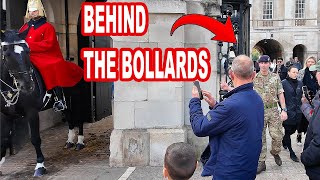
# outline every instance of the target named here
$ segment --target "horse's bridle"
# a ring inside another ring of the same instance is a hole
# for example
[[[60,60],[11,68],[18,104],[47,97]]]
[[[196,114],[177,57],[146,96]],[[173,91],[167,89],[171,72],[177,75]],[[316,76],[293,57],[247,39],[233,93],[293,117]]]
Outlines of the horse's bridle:
[[[2,96],[7,104],[4,106],[9,107],[12,105],[15,105],[17,102],[20,94],[20,90],[17,79],[15,76],[15,74],[29,74],[30,76],[31,81],[34,81],[32,76],[33,72],[33,70],[31,66],[30,69],[26,71],[24,71],[12,72],[12,71],[8,69],[9,74],[12,79],[13,79],[13,83],[14,87],[11,86],[4,81],[0,78],[0,81],[5,85],[11,89],[12,90],[6,91],[2,91],[0,92]],[[3,52],[3,47],[5,46],[12,45],[25,44],[28,46],[27,42],[24,40],[20,40],[22,41],[16,41],[12,43],[5,42],[1,42],[1,53],[2,55],[1,60],[5,60],[5,56]],[[5,65],[4,63],[3,65]]]

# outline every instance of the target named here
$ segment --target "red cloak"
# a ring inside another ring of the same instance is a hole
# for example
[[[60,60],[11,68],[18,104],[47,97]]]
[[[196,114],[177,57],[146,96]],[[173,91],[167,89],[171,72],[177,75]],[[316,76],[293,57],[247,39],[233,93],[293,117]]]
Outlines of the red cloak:
[[[54,27],[49,23],[45,21],[38,26],[32,25],[27,34],[25,39],[29,46],[30,50],[30,59],[32,63],[40,72],[45,83],[46,89],[49,90],[57,86],[64,87],[71,87],[75,85],[80,81],[83,76],[83,71],[80,67],[73,63],[67,61],[63,58],[56,35]],[[26,23],[21,27],[20,32],[24,31],[28,28],[30,23]]]

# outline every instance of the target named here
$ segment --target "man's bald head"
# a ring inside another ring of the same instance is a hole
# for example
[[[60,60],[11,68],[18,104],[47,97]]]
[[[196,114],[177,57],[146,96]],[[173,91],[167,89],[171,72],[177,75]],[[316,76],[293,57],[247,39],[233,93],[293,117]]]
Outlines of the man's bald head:
[[[240,55],[236,57],[235,58],[232,63],[231,68],[231,69],[235,75],[239,78],[243,80],[248,80],[252,79],[252,76],[254,72],[254,66],[253,62],[248,56],[244,55]]]

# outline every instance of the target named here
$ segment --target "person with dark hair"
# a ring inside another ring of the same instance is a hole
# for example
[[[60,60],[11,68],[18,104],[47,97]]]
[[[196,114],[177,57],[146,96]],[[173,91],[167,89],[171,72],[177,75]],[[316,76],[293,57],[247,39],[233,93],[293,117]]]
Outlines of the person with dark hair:
[[[284,90],[285,100],[287,108],[288,119],[282,123],[285,130],[285,133],[283,137],[282,143],[284,148],[289,150],[291,159],[296,162],[300,162],[299,161],[295,153],[292,148],[290,135],[294,134],[297,129],[301,119],[302,115],[302,113],[300,109],[301,104],[302,92],[302,86],[303,86],[302,82],[297,80],[298,72],[298,68],[294,66],[290,66],[288,69],[288,77],[282,81],[282,85]]]
[[[266,161],[267,151],[266,132],[268,126],[269,133],[272,139],[270,154],[274,157],[275,162],[278,166],[282,166],[282,161],[280,155],[282,144],[283,135],[282,128],[282,121],[285,121],[287,118],[287,110],[284,96],[283,92],[284,92],[279,76],[269,71],[270,61],[270,57],[267,55],[262,55],[259,59],[260,72],[256,76],[254,80],[254,89],[256,90],[263,100],[264,106],[264,111],[265,115],[264,118],[264,126],[262,138],[263,138],[263,146],[261,151],[257,173],[258,174],[266,170],[266,166],[265,161]],[[281,111],[280,116],[278,109],[278,104],[280,105]]]
[[[163,176],[169,180],[187,180],[191,178],[197,166],[196,152],[195,151],[194,147],[189,144],[182,142],[177,142],[179,143],[174,143],[169,146],[166,150],[165,156],[164,159]]]
[[[278,57],[277,60],[277,64],[275,68],[274,69],[273,73],[277,73],[282,81],[283,80],[287,77],[287,69],[284,64],[283,59],[282,57]]]
[[[298,58],[299,57],[294,57],[293,64],[294,62],[294,67],[295,65],[298,69],[299,70],[303,69],[302,68],[302,65]]]
[[[311,105],[304,95],[301,99],[302,102],[301,109],[306,118],[309,122],[309,124],[302,154],[301,155],[301,161],[304,165],[306,170],[306,174],[309,176],[310,180],[320,180],[320,91],[318,91],[312,100]],[[310,70],[316,71],[316,77],[319,84],[320,80],[320,62],[316,62],[318,64],[310,66]]]
[[[316,58],[312,56],[309,56],[305,61],[305,65],[304,69],[299,70],[298,79],[298,80],[302,81],[304,86],[307,86],[307,88],[309,92],[308,97],[309,95],[309,100],[313,99],[319,88],[318,82],[317,81],[315,72],[310,70],[310,68],[311,66],[316,64]],[[297,138],[297,143],[298,145],[302,145],[302,132],[305,133],[307,132],[308,124],[309,124],[308,121],[305,116],[302,116],[301,122],[297,130],[298,131]]]
[[[260,154],[262,145],[262,138],[264,111],[262,99],[253,88],[253,80],[255,76],[253,61],[247,56],[243,55],[239,55],[234,59],[229,72],[235,88],[224,95],[224,100],[218,103],[208,91],[202,90],[204,96],[204,100],[208,103],[211,110],[204,116],[197,88],[194,86],[192,90],[192,98],[189,103],[190,115],[190,123],[193,131],[196,136],[201,137],[209,136],[209,144],[204,153],[209,155],[209,159],[205,162],[201,176],[213,176],[213,179],[226,179],[249,180],[255,179]]]

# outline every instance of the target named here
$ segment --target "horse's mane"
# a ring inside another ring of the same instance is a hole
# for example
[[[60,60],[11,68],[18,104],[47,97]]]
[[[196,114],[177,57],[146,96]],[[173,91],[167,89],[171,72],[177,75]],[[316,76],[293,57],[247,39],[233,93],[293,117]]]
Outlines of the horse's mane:
[[[1,38],[3,42],[12,43],[16,42],[14,41],[19,41],[23,40],[20,36],[19,32],[16,30],[6,30]]]

